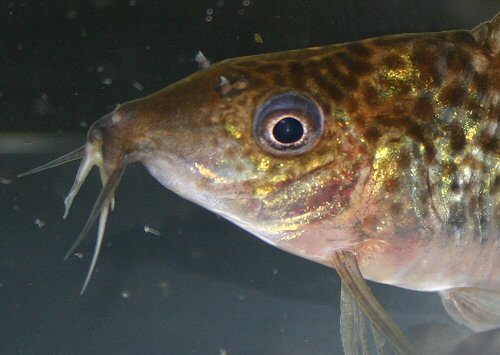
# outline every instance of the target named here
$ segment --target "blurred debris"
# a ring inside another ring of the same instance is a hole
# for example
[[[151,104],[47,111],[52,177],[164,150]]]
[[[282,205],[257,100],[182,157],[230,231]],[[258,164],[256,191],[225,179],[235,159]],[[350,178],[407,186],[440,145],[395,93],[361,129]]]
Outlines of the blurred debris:
[[[144,228],[144,230],[146,233],[150,233],[156,236],[161,236],[161,232],[159,230],[149,227],[151,226],[145,225]]]
[[[43,220],[39,218],[36,218],[34,222],[34,223],[38,228],[42,228],[46,225],[46,221]]]
[[[0,177],[0,183],[6,185],[12,184],[12,180],[6,178]]]
[[[198,63],[199,69],[205,69],[211,66],[211,63],[208,58],[204,55],[202,51],[198,51],[195,57],[195,61]]]

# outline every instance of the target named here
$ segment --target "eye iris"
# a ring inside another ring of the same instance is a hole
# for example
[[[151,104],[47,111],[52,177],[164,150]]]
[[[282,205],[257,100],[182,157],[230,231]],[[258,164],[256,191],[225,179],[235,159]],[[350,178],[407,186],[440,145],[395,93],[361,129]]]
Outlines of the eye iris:
[[[294,143],[298,141],[303,137],[304,131],[303,125],[300,121],[295,118],[291,117],[285,117],[276,123],[273,129],[273,137],[281,143],[286,144]]]
[[[319,141],[323,131],[324,125],[324,116],[319,104],[309,97],[298,92],[291,91],[276,94],[271,96],[255,111],[253,121],[253,132],[254,138],[259,147],[269,154],[282,157],[290,157],[300,155],[309,152]]]

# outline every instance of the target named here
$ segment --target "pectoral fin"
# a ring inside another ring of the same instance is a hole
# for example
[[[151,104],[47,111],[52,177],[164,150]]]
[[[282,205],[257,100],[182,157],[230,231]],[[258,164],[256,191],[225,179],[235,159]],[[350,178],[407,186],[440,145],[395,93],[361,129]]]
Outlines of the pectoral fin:
[[[370,343],[369,340],[369,334],[371,330],[378,355],[387,355],[391,353],[385,337],[372,325],[370,321],[361,309],[344,282],[341,282],[341,319],[340,319],[342,343],[345,354],[353,355],[360,354],[369,354]]]
[[[500,327],[500,291],[477,288],[455,288],[441,291],[440,294],[443,304],[449,315],[458,323],[464,325],[477,332],[486,331]]]
[[[392,319],[379,303],[364,279],[359,269],[356,257],[352,252],[345,250],[335,251],[332,260],[333,264],[342,279],[343,292],[341,304],[341,330],[344,348],[347,354],[358,354],[360,347],[363,354],[367,353],[366,327],[363,316],[360,310],[362,310],[372,324],[374,341],[377,348],[377,352],[381,354],[387,352],[384,336],[389,340],[398,353],[403,354],[415,354],[415,349]]]

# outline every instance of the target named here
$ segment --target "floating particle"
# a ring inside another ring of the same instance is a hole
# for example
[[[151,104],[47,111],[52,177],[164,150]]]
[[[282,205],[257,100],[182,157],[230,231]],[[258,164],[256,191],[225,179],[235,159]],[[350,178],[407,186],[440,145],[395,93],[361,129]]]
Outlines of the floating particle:
[[[209,8],[206,10],[206,14],[209,15],[213,15],[214,10],[212,9],[214,8]]]
[[[245,5],[245,7],[250,5],[250,1],[249,0],[244,0],[242,3],[244,7]]]
[[[169,296],[169,292],[170,286],[168,282],[166,281],[161,281],[159,284],[160,292],[162,296],[166,298],[167,297]]]
[[[111,85],[112,83],[112,79],[110,78],[103,78],[105,79],[101,79],[103,80],[101,81],[103,85]]]
[[[43,228],[46,224],[46,222],[39,218],[37,218],[36,220],[35,218],[34,224],[39,228]]]
[[[66,18],[70,20],[75,18],[78,17],[79,13],[78,9],[74,8],[71,8],[67,10],[65,14]]]
[[[199,260],[204,258],[205,257],[205,253],[200,249],[196,248],[191,250],[190,249],[189,255],[191,259]]]
[[[83,259],[84,256],[83,253],[79,252],[77,253],[75,253],[74,256],[80,259]]]
[[[254,39],[256,43],[262,44],[263,42],[263,38],[260,34],[256,33],[254,33]]]
[[[137,89],[137,90],[142,92],[144,90],[144,86],[140,83],[136,81],[133,81],[132,84],[133,87]]]
[[[228,355],[228,351],[226,349],[220,348],[219,351],[219,355]]]
[[[0,177],[0,183],[6,185],[12,184],[12,180],[5,178]]]
[[[200,69],[205,69],[209,67],[210,67],[211,63],[208,58],[204,55],[202,51],[198,51],[196,55],[195,56],[195,61],[197,62]]]
[[[147,225],[144,226],[144,230],[146,233],[150,233],[156,236],[161,236],[161,232],[160,231],[150,227]]]
[[[136,5],[137,3],[137,1],[135,0],[130,0],[129,3],[130,8],[131,7]]]
[[[126,299],[130,297],[130,292],[126,290],[122,290],[121,293],[120,292],[122,298]]]

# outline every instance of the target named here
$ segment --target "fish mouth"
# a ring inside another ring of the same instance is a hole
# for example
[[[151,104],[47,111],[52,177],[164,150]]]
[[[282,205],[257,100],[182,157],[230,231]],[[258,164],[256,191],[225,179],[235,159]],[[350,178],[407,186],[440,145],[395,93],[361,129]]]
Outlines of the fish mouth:
[[[104,130],[113,124],[114,117],[114,113],[110,113],[96,122],[89,131],[87,141],[83,149],[83,154],[81,163],[72,186],[64,201],[65,206],[65,210],[63,218],[66,218],[69,212],[73,201],[79,191],[90,171],[94,166],[98,166],[102,184],[102,188],[86,221],[81,231],[64,257],[64,261],[69,258],[87,235],[97,218],[99,218],[98,225],[98,229],[94,251],[90,266],[80,293],[82,295],[85,291],[88,285],[96,265],[104,237],[105,228],[110,209],[114,210],[114,193],[120,182],[126,167],[132,160],[122,152],[118,154],[111,154],[105,159],[103,154],[104,136]],[[119,148],[113,147],[114,151]]]
[[[103,186],[81,231],[64,257],[64,261],[69,258],[87,235],[97,218],[99,217],[97,237],[94,251],[90,266],[80,293],[82,295],[86,290],[96,265],[103,239],[109,210],[114,208],[114,193],[120,182],[127,165],[135,160],[123,152],[122,148],[117,145],[107,145],[106,158],[103,153],[105,130],[113,125],[116,120],[114,111],[94,123],[89,131],[85,145],[65,155],[43,165],[18,175],[18,177],[26,176],[64,164],[75,160],[82,159],[73,184],[64,201],[65,207],[63,218],[68,216],[73,201],[94,165],[99,168],[101,180]]]

